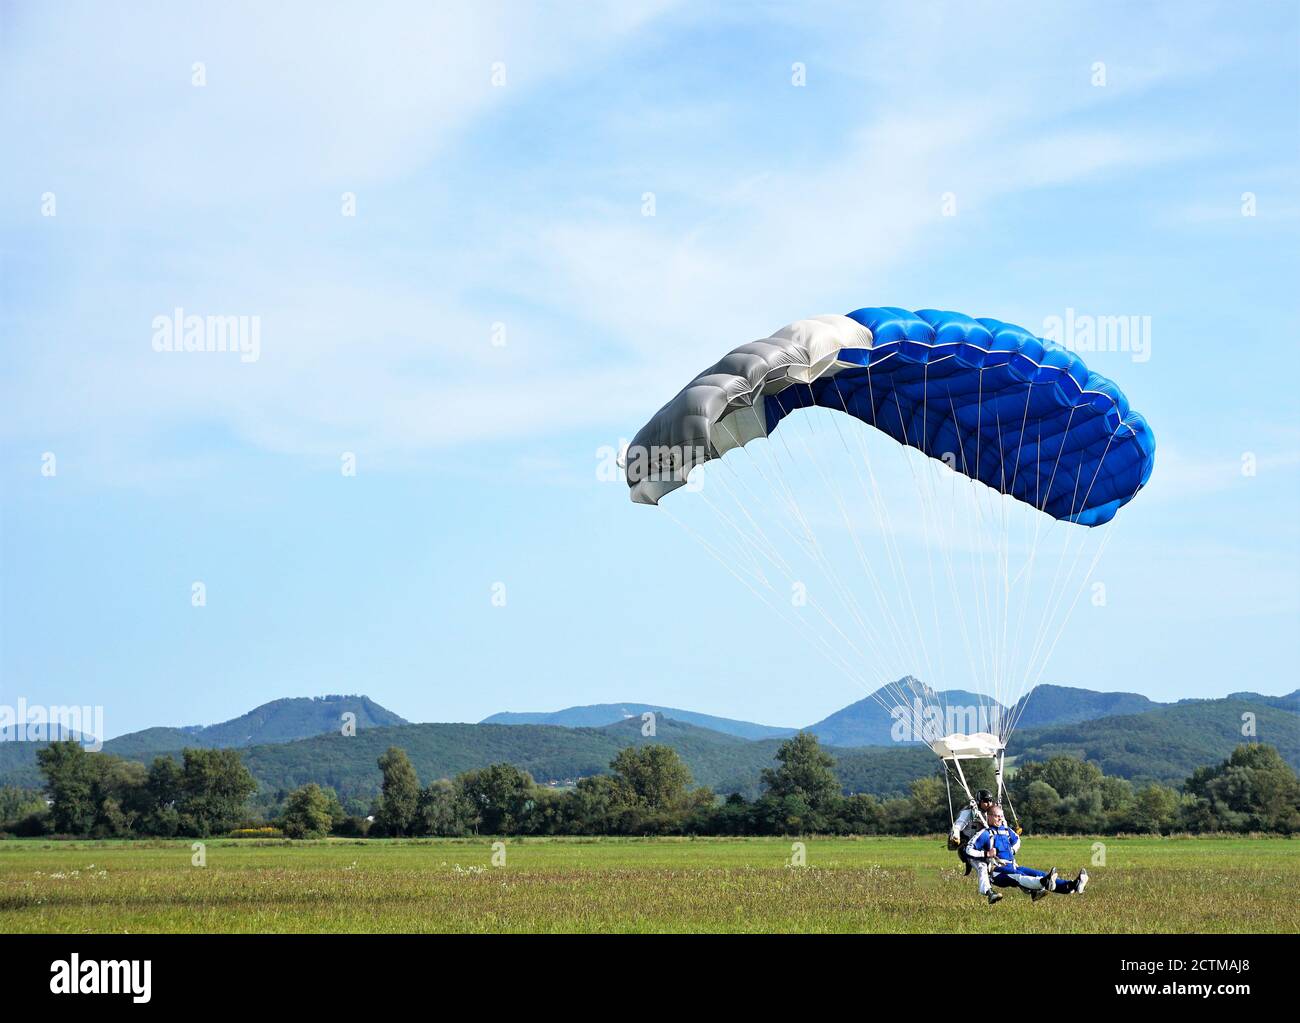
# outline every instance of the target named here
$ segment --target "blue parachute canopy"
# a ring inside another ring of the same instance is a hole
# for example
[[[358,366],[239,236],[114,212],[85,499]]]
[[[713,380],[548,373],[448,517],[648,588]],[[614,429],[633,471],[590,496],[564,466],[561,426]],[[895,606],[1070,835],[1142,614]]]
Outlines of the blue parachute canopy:
[[[789,413],[811,405],[843,411],[960,472],[1057,518],[1090,526],[1108,522],[1148,481],[1154,465],[1155,436],[1115,383],[1091,371],[1077,355],[1012,323],[943,311],[872,307],[841,316],[824,316],[797,322],[768,338],[739,347],[692,381],[639,432],[631,448],[627,476],[634,500],[651,503],[683,483],[691,458],[677,477],[655,476],[665,465],[654,449],[702,450],[706,460],[774,430]]]

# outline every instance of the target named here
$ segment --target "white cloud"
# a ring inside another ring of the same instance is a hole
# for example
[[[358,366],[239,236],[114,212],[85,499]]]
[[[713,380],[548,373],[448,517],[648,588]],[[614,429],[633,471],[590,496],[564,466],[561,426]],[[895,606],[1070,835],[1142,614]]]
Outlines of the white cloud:
[[[65,256],[58,309],[24,323],[27,338],[99,333],[75,360],[56,344],[25,359],[28,386],[15,389],[24,424],[145,433],[193,419],[224,422],[250,445],[280,452],[326,453],[348,443],[391,452],[535,436],[648,416],[686,379],[726,350],[801,316],[843,310],[862,301],[904,301],[886,289],[933,246],[976,246],[990,211],[1025,192],[1181,160],[1203,143],[1153,125],[1043,128],[1055,116],[1103,101],[1093,89],[1051,78],[1056,52],[1019,52],[1046,16],[1000,36],[961,7],[947,9],[945,30],[913,45],[932,15],[874,18],[873,53],[907,52],[921,64],[860,61],[866,86],[862,114],[814,150],[759,144],[726,130],[727,96],[645,96],[632,119],[660,132],[718,126],[717,150],[683,166],[679,155],[632,150],[609,159],[621,169],[639,157],[638,175],[663,192],[656,218],[640,217],[637,191],[620,202],[575,188],[552,166],[531,203],[500,192],[531,180],[502,168],[531,157],[527,147],[473,167],[490,189],[455,174],[459,143],[512,111],[539,109],[549,87],[580,76],[662,8],[614,4],[581,21],[476,7],[424,9],[415,19],[384,6],[346,26],[299,18],[293,8],[252,8],[193,27],[178,15],[163,16],[149,32],[123,32],[123,49],[94,56],[78,77],[61,84],[56,74],[81,47],[33,18],[21,27],[7,84],[47,95],[45,123],[15,118],[40,139],[14,176],[40,175],[93,151],[94,173],[79,173],[65,198],[127,223],[156,218],[143,197],[189,208],[194,225],[153,226],[157,238],[112,244],[94,258]],[[254,366],[185,358],[162,361],[143,345],[142,323],[173,304],[257,313],[266,323],[263,360]],[[1009,85],[971,87],[962,71],[1015,56],[1024,77],[1054,83],[1042,96]],[[628,138],[629,110],[592,103],[593,138]],[[362,218],[338,228],[336,190],[365,183]],[[209,87],[192,90],[187,70],[192,59],[209,60]],[[507,61],[510,85],[491,90],[487,68],[498,55]],[[281,203],[299,208],[313,191],[299,232],[288,231]],[[510,330],[506,349],[492,348],[487,333],[497,318]],[[940,216],[940,195],[956,191],[959,217]],[[138,112],[97,129],[109,107]],[[121,266],[120,256],[152,258],[158,268]],[[269,227],[259,224],[259,203],[272,206]],[[1179,72],[1172,58],[1150,80]],[[89,19],[76,25],[87,35],[103,24]],[[610,75],[646,74],[621,64]]]

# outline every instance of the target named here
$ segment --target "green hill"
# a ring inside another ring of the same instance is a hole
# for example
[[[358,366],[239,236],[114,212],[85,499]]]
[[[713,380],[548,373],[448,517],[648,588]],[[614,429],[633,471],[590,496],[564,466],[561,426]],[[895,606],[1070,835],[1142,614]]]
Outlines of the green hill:
[[[1019,729],[1071,723],[1106,717],[1144,713],[1161,705],[1139,694],[1122,692],[1106,693],[1077,688],[1045,684],[1039,684],[1015,704],[1012,713]]]
[[[341,730],[345,713],[355,714],[357,730],[408,724],[406,720],[363,695],[329,695],[318,697],[284,698],[266,703],[236,718],[209,726],[155,727],[119,736],[104,743],[104,750],[124,757],[137,758],[150,754],[172,751],[188,746],[206,748],[246,747],[291,741]]]
[[[1021,761],[1036,760],[1063,754],[1096,761],[1106,774],[1128,778],[1137,783],[1156,781],[1180,785],[1195,768],[1224,760],[1239,743],[1254,738],[1274,746],[1292,767],[1300,770],[1300,715],[1261,702],[1228,699],[1161,705],[1145,713],[1018,731],[1013,736],[1008,750]],[[1243,714],[1255,714],[1255,736],[1243,735]]]
[[[342,714],[353,713],[357,729],[405,725],[407,721],[363,695],[329,695],[320,697],[286,698],[266,703],[243,715],[225,722],[204,727],[185,729],[192,739],[189,744],[211,747],[241,747],[284,742],[342,730]],[[123,736],[113,742],[118,743],[130,736]]]

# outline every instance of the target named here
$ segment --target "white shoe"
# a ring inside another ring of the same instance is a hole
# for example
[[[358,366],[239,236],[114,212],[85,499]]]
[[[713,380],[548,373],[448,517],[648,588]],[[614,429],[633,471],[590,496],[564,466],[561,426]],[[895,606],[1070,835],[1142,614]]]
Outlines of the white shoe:
[[[1089,880],[1089,876],[1086,869],[1081,869],[1075,883],[1074,894],[1082,894]]]
[[[1058,878],[1058,871],[1054,866],[1045,878],[1042,879],[1043,890],[1047,892],[1054,892]]]

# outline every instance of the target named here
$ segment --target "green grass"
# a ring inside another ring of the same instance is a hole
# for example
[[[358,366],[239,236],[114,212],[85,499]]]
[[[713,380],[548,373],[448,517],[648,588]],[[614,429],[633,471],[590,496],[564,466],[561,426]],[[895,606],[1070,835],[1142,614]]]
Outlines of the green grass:
[[[1083,897],[1053,896],[1036,903],[1014,890],[996,907],[986,906],[938,838],[807,839],[805,867],[787,866],[793,843],[779,839],[535,839],[506,841],[504,866],[491,866],[491,840],[265,842],[216,839],[206,843],[206,867],[191,866],[190,842],[0,842],[0,932],[494,932],[523,931],[976,932],[1300,932],[1300,902],[1294,896],[1300,844],[1280,838],[1105,839],[1105,865],[1088,866],[1093,881]],[[1023,851],[1026,864],[1072,873],[1092,860],[1093,838],[1028,838]]]

